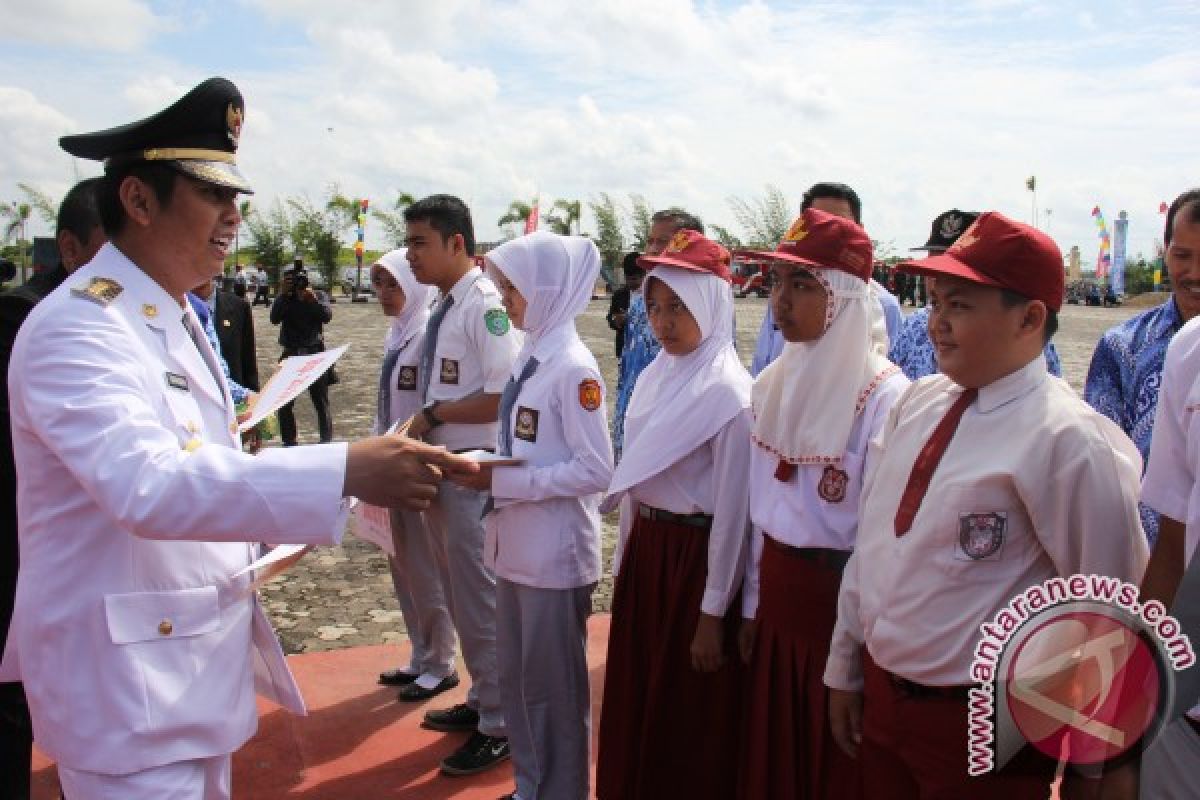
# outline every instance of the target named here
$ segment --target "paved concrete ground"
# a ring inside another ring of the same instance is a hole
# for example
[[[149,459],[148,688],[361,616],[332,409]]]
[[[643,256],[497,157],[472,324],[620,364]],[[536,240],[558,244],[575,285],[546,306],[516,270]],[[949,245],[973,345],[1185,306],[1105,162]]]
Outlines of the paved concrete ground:
[[[311,554],[285,575],[264,588],[263,600],[276,625],[287,653],[297,653],[394,642],[404,635],[384,556],[377,548],[348,535],[341,546]],[[354,304],[342,300],[335,305],[333,321],[325,333],[329,346],[352,345],[338,367],[342,382],[331,389],[337,439],[351,439],[368,433],[372,419],[386,322],[376,303]],[[1077,390],[1081,389],[1094,345],[1103,331],[1137,312],[1131,308],[1106,309],[1066,306],[1061,317],[1061,329],[1055,340],[1063,360],[1065,376]],[[579,323],[581,335],[597,356],[611,394],[615,396],[616,372],[612,333],[604,322],[607,300],[595,300]],[[751,298],[737,301],[739,351],[748,364],[766,306],[765,300]],[[266,307],[254,308],[261,376],[268,376],[278,355],[277,330],[269,324]],[[315,422],[306,395],[296,403],[302,441],[315,441]],[[611,578],[605,577],[593,598],[596,610],[608,610],[611,603]],[[609,563],[615,530],[610,520],[605,532],[605,564]]]

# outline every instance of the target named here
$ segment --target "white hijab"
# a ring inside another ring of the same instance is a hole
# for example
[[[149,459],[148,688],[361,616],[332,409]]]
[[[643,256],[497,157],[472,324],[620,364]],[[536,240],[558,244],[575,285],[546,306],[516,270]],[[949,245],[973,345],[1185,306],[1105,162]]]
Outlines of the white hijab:
[[[869,284],[842,270],[812,267],[808,269],[826,289],[827,309],[823,335],[811,342],[786,343],[780,356],[759,375],[753,386],[753,442],[785,462],[798,465],[825,464],[840,465],[855,421],[872,392],[897,369],[887,358],[888,339],[882,310]]]
[[[526,334],[524,346],[514,365],[519,370],[540,341],[560,330],[574,331],[574,319],[587,308],[601,267],[600,257],[594,242],[583,237],[565,236],[539,231],[508,241],[488,253],[486,257],[491,269],[497,269],[515,286],[527,303],[523,324]]]
[[[675,357],[662,350],[638,377],[626,414],[624,451],[614,474],[604,506],[609,509],[632,487],[664,471],[721,431],[734,417],[749,406],[752,380],[734,350],[730,320],[733,315],[733,302],[729,284],[715,275],[664,265],[649,271],[646,280],[661,280],[675,292],[697,321],[703,340],[693,352]]]
[[[430,314],[430,308],[436,295],[436,287],[418,283],[406,258],[407,247],[390,251],[380,257],[373,267],[378,266],[384,269],[394,277],[404,294],[406,303],[400,314],[392,318],[385,340],[385,352],[404,346],[418,333],[424,330]]]

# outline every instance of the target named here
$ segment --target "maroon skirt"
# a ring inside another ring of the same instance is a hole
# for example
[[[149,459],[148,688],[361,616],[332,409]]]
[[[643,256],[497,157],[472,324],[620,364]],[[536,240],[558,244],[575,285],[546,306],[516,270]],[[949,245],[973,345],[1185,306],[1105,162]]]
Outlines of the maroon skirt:
[[[861,797],[859,768],[834,742],[828,720],[828,694],[823,677],[836,616],[841,570],[804,558],[767,536],[762,554],[756,643],[748,675],[749,686],[738,795],[747,800],[777,799],[852,800]]]
[[[725,619],[725,666],[713,673],[698,673],[691,665],[690,647],[696,628],[707,574],[708,530],[637,517],[627,544],[615,588],[598,741],[596,797],[605,800],[659,800],[676,797],[727,800],[735,795],[744,671],[736,654],[736,635],[741,599],[735,599]]]

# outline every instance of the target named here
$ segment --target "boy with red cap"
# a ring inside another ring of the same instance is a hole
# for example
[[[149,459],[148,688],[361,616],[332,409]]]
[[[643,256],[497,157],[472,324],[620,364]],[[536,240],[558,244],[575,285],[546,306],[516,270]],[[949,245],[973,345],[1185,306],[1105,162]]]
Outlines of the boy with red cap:
[[[1141,456],[1116,425],[1087,406],[1064,382],[1047,374],[1042,348],[1055,330],[1064,290],[1061,252],[1046,234],[993,212],[984,213],[945,253],[901,266],[906,271],[932,278],[930,332],[943,374],[918,380],[897,400],[872,450],[860,508],[860,535],[840,588],[838,616],[825,673],[834,737],[842,748],[859,759],[866,797],[931,800],[1046,797],[1055,764],[1027,748],[1000,771],[968,778],[968,687],[980,626],[1025,589],[1059,575],[1098,574],[1137,583],[1147,560],[1137,505]]]
[[[786,341],[782,354],[757,377],[751,394],[754,423],[750,476],[750,512],[755,531],[744,584],[742,626],[739,643],[751,684],[739,790],[745,798],[858,798],[858,772],[833,741],[827,717],[827,691],[822,679],[835,620],[839,582],[857,535],[859,499],[868,444],[883,425],[890,407],[910,382],[887,358],[888,339],[882,311],[869,286],[873,249],[867,233],[852,220],[810,208],[795,221],[775,252],[760,254],[773,260],[771,302],[775,323]]]
[[[615,591],[599,735],[596,796],[602,800],[678,797],[726,800],[734,795],[743,670],[734,651],[738,594],[750,530],[745,477],[750,465],[750,378],[733,349],[729,251],[693,230],[680,230],[660,256],[644,257],[638,263],[650,269],[644,286],[648,322],[663,348],[638,379],[626,416],[624,456],[615,470],[603,511],[622,504],[620,535],[614,556]]]

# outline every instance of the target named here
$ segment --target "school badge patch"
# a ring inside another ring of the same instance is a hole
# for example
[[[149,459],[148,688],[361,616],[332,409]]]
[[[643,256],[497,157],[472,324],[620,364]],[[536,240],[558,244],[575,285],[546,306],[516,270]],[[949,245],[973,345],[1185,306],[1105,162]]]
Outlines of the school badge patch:
[[[441,359],[440,376],[440,382],[444,384],[455,385],[459,384],[459,361],[450,359],[445,358]]]
[[[493,308],[485,312],[484,318],[487,329],[492,335],[499,336],[505,335],[510,329],[510,321],[508,315],[503,309]]]
[[[845,498],[849,477],[846,472],[831,465],[827,465],[818,486],[818,495],[825,501],[829,503],[841,503]]]
[[[588,411],[594,411],[600,408],[603,401],[603,395],[601,387],[597,380],[588,378],[583,381],[579,384],[579,400],[581,407]]]
[[[93,277],[87,285],[72,287],[71,292],[74,296],[90,300],[105,308],[122,293],[123,288],[116,280],[100,277]]]
[[[415,390],[417,387],[417,378],[418,374],[416,366],[401,366],[398,372],[397,383],[397,390]]]
[[[536,442],[538,426],[539,411],[522,406],[518,408],[514,433],[514,437],[530,442]]]
[[[985,560],[999,554],[1002,548],[1007,527],[1007,512],[968,512],[959,514],[959,549],[963,555],[972,560]]]

